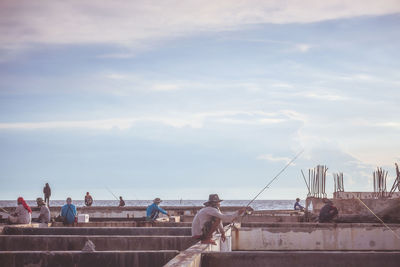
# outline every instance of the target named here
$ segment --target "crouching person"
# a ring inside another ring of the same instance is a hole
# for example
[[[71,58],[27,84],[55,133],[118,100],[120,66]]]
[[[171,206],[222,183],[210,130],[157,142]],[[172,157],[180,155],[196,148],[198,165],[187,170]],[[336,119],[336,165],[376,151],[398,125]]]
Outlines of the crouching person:
[[[40,208],[40,212],[39,216],[37,220],[40,223],[49,223],[50,221],[50,211],[43,199],[40,197],[36,199],[38,207]]]
[[[208,201],[203,204],[206,206],[199,210],[199,211],[195,216],[193,220],[192,227],[192,237],[195,239],[201,240],[201,243],[206,244],[211,244],[216,245],[215,241],[212,239],[213,233],[217,231],[221,234],[221,238],[224,243],[226,238],[222,222],[231,222],[237,217],[241,215],[245,210],[245,208],[239,210],[233,214],[228,215],[221,213],[220,209],[220,202],[222,201],[217,194],[211,194]]]
[[[9,222],[13,224],[30,224],[31,222],[31,215],[32,211],[31,208],[30,208],[22,197],[20,197],[17,199],[17,203],[18,205],[14,212],[9,217]]]

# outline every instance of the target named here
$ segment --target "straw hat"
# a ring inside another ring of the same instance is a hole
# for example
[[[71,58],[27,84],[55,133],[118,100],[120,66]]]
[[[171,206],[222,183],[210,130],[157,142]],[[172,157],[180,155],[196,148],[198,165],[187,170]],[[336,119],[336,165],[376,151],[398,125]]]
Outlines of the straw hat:
[[[203,204],[203,205],[207,205],[213,203],[218,203],[224,201],[220,199],[218,195],[219,194],[210,194],[209,197],[208,201],[204,203]]]

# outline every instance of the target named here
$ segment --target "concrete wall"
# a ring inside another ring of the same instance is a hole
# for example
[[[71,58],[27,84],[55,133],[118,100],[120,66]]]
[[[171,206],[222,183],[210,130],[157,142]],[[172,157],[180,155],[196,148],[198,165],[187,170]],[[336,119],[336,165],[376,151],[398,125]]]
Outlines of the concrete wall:
[[[357,199],[332,199],[333,203],[338,209],[339,215],[359,215],[366,216],[371,215],[371,212]],[[386,210],[389,210],[396,206],[400,206],[400,198],[395,199],[363,199],[362,201],[375,213],[379,215],[384,215]],[[320,210],[325,204],[322,199],[318,198],[307,198],[306,203],[306,207],[310,204],[312,204],[312,212],[318,215]]]
[[[225,232],[226,238],[225,242],[222,242],[220,234],[215,234],[213,238],[217,245],[212,245],[202,244],[198,242],[185,251],[181,251],[177,256],[167,263],[164,267],[201,267],[201,256],[202,252],[211,251],[217,252],[224,251],[222,252],[231,251],[231,245],[232,241],[231,236],[231,228],[225,226]]]
[[[6,226],[3,230],[3,234],[10,235],[120,235],[120,236],[124,235],[128,236],[137,235],[155,236],[153,235],[164,236],[191,236],[191,228],[189,227],[121,227],[116,228],[102,227],[60,227],[38,228],[25,228],[10,226]]]
[[[167,249],[172,250],[185,250],[196,242],[191,237],[187,236],[87,236],[69,236],[63,235],[59,236],[43,235],[37,235],[33,236],[29,235],[0,235],[0,251],[32,251],[36,250],[51,251],[58,251],[81,250],[86,242],[88,238],[95,244],[96,251],[119,250],[127,251],[128,250],[163,250]]]
[[[77,207],[78,214],[89,214],[90,218],[142,218],[146,216],[146,208],[148,208],[144,206],[126,207],[109,207],[94,206],[90,207]],[[161,206],[166,210],[173,216],[188,215],[195,215],[198,210],[202,208],[201,206]],[[233,212],[237,210],[242,207],[234,206],[222,206],[221,211],[225,213],[229,213]],[[53,217],[57,217],[60,213],[61,207],[50,207],[51,215]],[[39,207],[31,207],[33,212],[32,214],[32,218],[37,218],[39,215]],[[8,214],[0,210],[0,215],[4,219],[8,218]],[[5,207],[4,209],[9,212],[13,212],[15,209],[15,207]],[[160,214],[161,217],[166,215]]]
[[[134,266],[141,267],[156,267],[161,266],[178,254],[178,251],[172,251],[141,251],[113,252],[109,251],[105,252],[76,252],[70,251],[52,252],[50,253],[41,251],[25,252],[18,251],[6,252],[0,251],[0,265],[3,267],[59,267],[85,267],[90,266],[103,267],[108,266],[130,267]]]
[[[342,199],[354,199],[355,197],[355,196],[361,199],[377,199],[377,196],[375,192],[334,192],[333,194],[333,198]],[[390,198],[393,199],[400,198],[400,192],[393,192]]]
[[[400,239],[395,236],[391,231],[379,224],[309,224],[308,226],[304,223],[299,226],[295,225],[289,226],[288,225],[263,228],[241,228],[232,233],[232,249],[235,250],[330,250],[400,250]],[[396,234],[400,236],[400,225],[390,225]]]
[[[347,252],[337,251],[333,252],[321,251],[322,252],[300,251],[278,251],[266,251],[264,252],[236,252],[220,253],[206,252],[202,253],[201,262],[201,267],[241,267],[245,266],[258,267],[291,267],[295,266],[314,267],[335,267],[339,266],[354,267],[375,267],[379,266],[386,267],[398,267],[400,262],[400,252],[378,252],[374,251],[364,252],[357,251]]]

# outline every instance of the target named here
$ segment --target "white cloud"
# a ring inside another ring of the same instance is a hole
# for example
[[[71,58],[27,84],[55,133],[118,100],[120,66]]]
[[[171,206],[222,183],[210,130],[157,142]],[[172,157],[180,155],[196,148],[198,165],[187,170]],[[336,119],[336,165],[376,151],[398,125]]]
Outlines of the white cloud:
[[[286,121],[292,118],[286,115],[287,111],[272,113],[268,113],[260,111],[215,111],[217,112],[183,113],[178,113],[166,115],[141,116],[128,118],[114,118],[98,120],[83,120],[61,121],[35,122],[22,122],[0,123],[0,129],[17,129],[21,130],[44,129],[62,129],[77,128],[101,130],[105,130],[118,129],[122,130],[132,128],[138,123],[161,123],[161,124],[177,128],[189,127],[194,128],[202,128],[206,122],[213,121],[213,122],[233,124],[246,124],[257,125],[274,124]],[[246,116],[246,119],[240,119],[241,116]]]
[[[312,45],[306,44],[298,44],[294,47],[296,47],[296,51],[297,50],[304,53],[309,51],[312,47]]]
[[[286,163],[290,162],[291,159],[286,157],[282,157],[274,156],[270,154],[262,154],[264,155],[260,155],[256,158],[260,160],[265,160],[275,162],[280,162],[282,161]]]
[[[346,97],[335,94],[333,94],[325,92],[307,92],[299,94],[305,96],[303,97],[318,99],[332,101],[339,101],[348,99]]]
[[[343,1],[345,0],[317,1],[313,0],[303,1],[292,0],[288,1],[273,1],[249,0],[230,1],[226,0],[218,1],[129,1],[116,0],[111,2],[106,0],[70,1],[20,1],[6,0],[0,2],[0,47],[5,48],[34,44],[86,44],[90,43],[115,44],[138,48],[147,47],[146,42],[207,31],[216,31],[237,29],[247,25],[265,23],[305,23],[367,15],[378,15],[391,14],[400,12],[399,0],[389,0],[383,1],[365,0]],[[304,52],[310,49],[308,45],[302,44],[297,47]]]

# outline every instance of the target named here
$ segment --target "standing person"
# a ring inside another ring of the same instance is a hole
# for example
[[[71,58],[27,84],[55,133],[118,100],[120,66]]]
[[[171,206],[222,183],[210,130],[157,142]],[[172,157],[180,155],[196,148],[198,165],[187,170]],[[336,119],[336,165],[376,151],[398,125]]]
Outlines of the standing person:
[[[66,201],[67,202],[61,209],[61,215],[63,218],[64,225],[71,225],[75,222],[75,218],[77,214],[76,208],[75,205],[72,204],[72,200],[69,196]]]
[[[296,201],[294,205],[294,210],[299,210],[303,211],[304,209],[304,207],[300,205],[300,199],[298,198],[296,198]]]
[[[155,221],[158,217],[160,212],[168,216],[168,217],[170,216],[167,211],[158,206],[162,202],[160,198],[156,198],[153,200],[153,204],[152,204],[147,207],[146,214],[146,220],[153,221]]]
[[[319,215],[319,222],[323,223],[328,222],[332,222],[333,219],[337,216],[338,216],[338,209],[334,206],[332,201],[328,199],[325,199],[324,202],[326,203],[324,207],[321,208]]]
[[[37,204],[40,209],[40,214],[38,218],[38,222],[43,223],[49,223],[50,221],[50,211],[46,204],[41,197],[40,197],[36,199]]]
[[[89,192],[87,192],[84,199],[86,207],[87,206],[91,206],[93,203],[93,199],[91,195],[90,196]]]
[[[211,244],[216,245],[215,241],[212,238],[214,232],[218,230],[221,235],[222,242],[225,242],[225,233],[223,227],[222,221],[231,222],[237,217],[244,213],[245,208],[240,209],[231,215],[226,215],[222,213],[219,208],[222,201],[217,194],[210,194],[208,201],[204,203],[204,206],[195,216],[192,223],[192,237],[195,239],[201,240],[201,243],[207,244]]]
[[[120,199],[119,206],[120,207],[124,207],[125,206],[125,202],[122,197],[121,195],[119,198]]]
[[[50,207],[49,205],[49,201],[51,194],[51,189],[48,183],[46,183],[44,188],[43,189],[44,197],[44,201],[47,202],[47,206]]]
[[[17,200],[17,205],[18,205],[14,212],[9,216],[9,222],[15,224],[30,224],[31,222],[31,215],[32,211],[31,208],[30,208],[22,197],[19,197]]]

